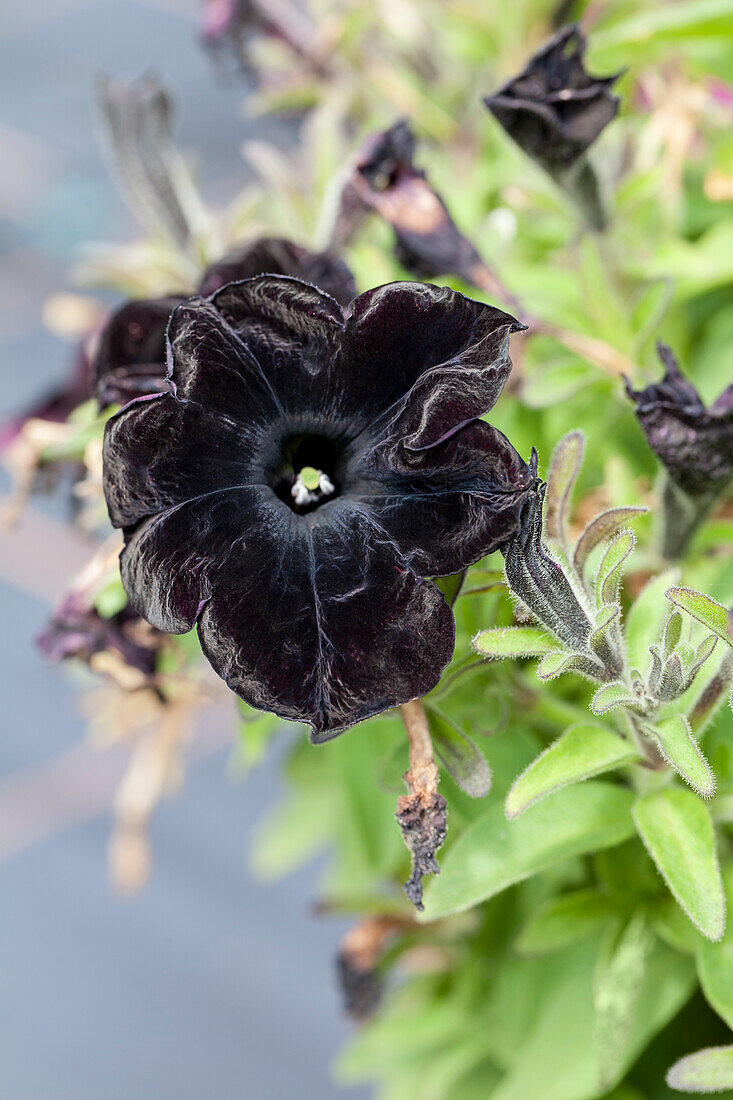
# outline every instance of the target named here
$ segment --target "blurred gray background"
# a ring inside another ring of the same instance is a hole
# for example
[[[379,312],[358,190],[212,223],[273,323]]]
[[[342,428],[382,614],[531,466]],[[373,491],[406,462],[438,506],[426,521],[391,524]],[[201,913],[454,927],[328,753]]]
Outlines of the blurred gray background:
[[[0,540],[0,1100],[266,1100],[290,1097],[317,1100],[346,1095],[329,1082],[328,1063],[348,1033],[333,980],[333,956],[344,925],[310,915],[316,888],[313,869],[274,886],[257,884],[247,874],[244,854],[253,824],[278,791],[276,759],[272,758],[243,785],[226,774],[228,710],[211,717],[210,751],[191,766],[183,795],[163,803],[153,823],[154,874],[148,889],[130,901],[116,896],[108,884],[105,861],[112,794],[124,761],[117,753],[98,754],[86,746],[77,692],[65,669],[48,667],[32,647],[52,599],[87,552],[64,528],[58,509],[38,504],[16,531]],[[133,75],[154,68],[178,94],[179,144],[199,157],[205,195],[213,202],[230,200],[244,180],[240,143],[255,133],[272,135],[273,124],[246,120],[242,80],[223,80],[196,42],[196,0],[7,0],[0,18],[0,421],[25,407],[65,375],[71,350],[41,328],[41,309],[47,295],[69,288],[68,267],[84,241],[123,239],[136,230],[106,175],[95,141],[91,90],[95,74]]]

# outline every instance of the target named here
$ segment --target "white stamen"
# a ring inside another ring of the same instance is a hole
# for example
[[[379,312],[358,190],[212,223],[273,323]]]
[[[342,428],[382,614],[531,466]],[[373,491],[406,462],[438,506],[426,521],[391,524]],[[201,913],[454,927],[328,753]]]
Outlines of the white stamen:
[[[327,475],[320,473],[317,490],[311,491],[305,484],[301,473],[299,473],[291,489],[291,495],[297,507],[301,507],[316,503],[335,492],[335,486]]]

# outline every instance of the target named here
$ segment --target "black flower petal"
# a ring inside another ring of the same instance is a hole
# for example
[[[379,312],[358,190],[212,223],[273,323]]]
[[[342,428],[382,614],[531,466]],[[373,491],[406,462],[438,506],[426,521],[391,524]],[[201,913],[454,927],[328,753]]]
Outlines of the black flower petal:
[[[448,274],[454,274],[469,281],[476,266],[481,264],[481,258],[472,244],[457,228],[443,200],[431,187],[424,172],[414,165],[415,138],[406,120],[400,120],[389,129],[375,134],[368,140],[344,189],[336,239],[347,238],[364,210],[376,211],[395,231],[395,254],[406,269],[421,278],[429,279]]]
[[[197,623],[202,647],[217,672],[251,705],[312,724],[315,739],[324,739],[362,718],[423,694],[436,684],[453,648],[453,616],[436,586],[420,574],[454,572],[512,537],[532,477],[505,437],[476,418],[493,405],[508,375],[507,340],[517,323],[507,315],[448,290],[401,283],[356,298],[347,319],[334,299],[292,278],[265,276],[225,287],[208,299],[193,298],[175,309],[169,328],[172,393],[133,401],[107,424],[105,440],[105,488],[112,521],[126,532],[121,574],[133,607],[159,629],[182,633]],[[315,468],[323,475],[313,492],[297,498],[300,471]]]
[[[112,404],[124,404],[139,396],[163,392],[168,389],[166,361],[166,329],[172,311],[182,298],[177,296],[157,299],[133,301],[127,303],[114,312],[102,331],[94,363],[94,383],[96,395],[102,408]]]
[[[483,101],[512,139],[531,157],[552,173],[570,168],[587,150],[618,112],[619,98],[610,89],[620,74],[602,78],[591,77],[584,68],[585,39],[578,27],[573,25],[565,28],[551,39],[533,56],[524,70]]]
[[[670,348],[660,342],[656,348],[666,370],[661,381],[636,392],[626,380],[626,389],[636,406],[636,414],[649,444],[659,460],[666,468],[672,482],[694,499],[714,496],[721,492],[733,477],[733,383],[731,383],[710,408],[706,408],[693,385],[681,374],[677,361]]]
[[[264,274],[292,276],[317,287],[334,298],[342,305],[347,305],[357,294],[353,275],[342,259],[330,252],[311,253],[301,246],[283,238],[262,238],[242,248],[237,249],[209,268],[202,281],[199,292],[203,296],[208,296],[228,283],[247,279]]]
[[[362,294],[354,301],[346,327],[345,363],[343,384],[355,413],[368,411],[370,416],[391,417],[389,432],[378,441],[385,448],[398,444],[415,452],[434,446],[467,423],[491,409],[501,393],[511,370],[508,348],[510,334],[524,327],[507,313],[444,288],[409,282],[390,284]]]

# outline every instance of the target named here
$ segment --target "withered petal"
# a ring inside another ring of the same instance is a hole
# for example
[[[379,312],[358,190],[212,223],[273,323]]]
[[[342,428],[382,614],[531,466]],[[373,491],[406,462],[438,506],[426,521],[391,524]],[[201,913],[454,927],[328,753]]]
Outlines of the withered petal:
[[[312,253],[305,248],[283,238],[260,238],[231,252],[221,260],[209,267],[202,281],[198,292],[204,297],[210,295],[229,283],[243,280],[265,274],[291,276],[316,286],[342,305],[347,305],[357,294],[353,275],[343,260],[331,252]]]
[[[125,404],[130,400],[145,394],[160,393],[169,388],[166,380],[166,330],[172,311],[183,299],[182,295],[128,302],[114,312],[102,331],[93,364],[95,393],[103,407],[110,404]]]

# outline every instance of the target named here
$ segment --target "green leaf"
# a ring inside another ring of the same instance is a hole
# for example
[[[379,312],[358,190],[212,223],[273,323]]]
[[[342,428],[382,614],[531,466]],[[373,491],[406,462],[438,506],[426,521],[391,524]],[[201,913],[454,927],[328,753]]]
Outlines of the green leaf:
[[[652,45],[662,46],[681,40],[686,43],[696,38],[704,39],[719,38],[723,41],[732,35],[729,0],[684,0],[671,5],[653,6],[641,11],[632,9],[630,14],[607,29],[598,31],[591,39],[592,52],[591,62],[602,67],[628,60],[636,54],[648,62]]]
[[[603,669],[587,654],[576,654],[555,650],[542,658],[538,665],[536,670],[538,678],[543,681],[551,680],[562,674],[570,672],[576,672],[584,676],[600,680],[603,675]]]
[[[484,657],[500,659],[539,656],[555,651],[557,644],[551,636],[543,630],[529,627],[507,627],[505,628],[495,628],[482,631],[472,640],[473,648]]]
[[[611,641],[609,634],[614,623],[620,623],[621,615],[621,608],[619,604],[607,604],[601,608],[596,617],[595,628],[591,634],[589,640],[590,647],[596,653],[600,655]]]
[[[654,578],[648,583],[628,610],[625,619],[625,634],[629,666],[644,671],[648,663],[649,647],[658,641],[668,612],[667,589],[679,576],[678,570],[674,569],[665,572]]]
[[[585,441],[582,431],[574,431],[569,433],[560,440],[554,449],[547,479],[547,487],[544,505],[545,513],[544,520],[546,537],[564,547],[566,540],[569,509],[572,491],[582,464]]]
[[[588,557],[596,546],[609,539],[620,529],[633,519],[649,510],[644,507],[619,507],[603,512],[587,525],[577,544],[574,555],[574,566],[578,575],[582,576]],[[633,543],[627,552],[628,555],[633,547]]]
[[[435,578],[434,582],[440,590],[449,606],[453,606],[460,592],[466,577],[466,570],[443,577]]]
[[[557,403],[571,397],[584,388],[598,381],[598,370],[573,355],[567,355],[535,370],[522,381],[522,401],[529,409],[543,409],[549,406],[556,407]]]
[[[615,681],[601,686],[594,695],[590,703],[590,708],[596,715],[602,715],[618,707],[626,707],[642,714],[645,708],[643,702],[635,696],[631,689],[625,684],[619,681]]]
[[[420,919],[430,920],[467,909],[518,882],[565,859],[618,844],[634,832],[630,812],[633,797],[629,791],[611,784],[596,781],[562,790],[550,801],[539,804],[517,821],[507,822],[502,805],[494,804],[467,827],[444,857],[440,876],[430,883],[426,892],[425,911]]]
[[[708,809],[692,792],[679,787],[667,787],[638,798],[634,805],[633,814],[640,837],[674,897],[703,935],[715,942],[722,937],[725,927],[725,900],[715,846],[714,830]]]
[[[715,792],[715,778],[691,731],[689,723],[684,715],[676,714],[654,725],[645,725],[644,730],[656,743],[664,758],[691,787],[704,798],[712,798]]]
[[[634,914],[618,938],[614,937],[599,960],[594,983],[595,1043],[598,1053],[600,1086],[606,1090],[617,1078],[624,1051],[627,1046],[635,1008],[642,986],[648,958],[653,942],[653,937],[646,914],[640,911]]]
[[[506,798],[505,811],[508,818],[515,818],[536,802],[566,786],[608,771],[638,758],[635,748],[615,734],[600,726],[580,724],[569,728],[534,761],[514,783]]]
[[[718,943],[702,939],[698,944],[696,954],[698,974],[705,997],[716,1013],[733,1029],[733,927],[728,926],[722,939]],[[728,906],[733,906],[733,867],[728,865],[725,876],[726,898]]]
[[[484,797],[491,788],[491,772],[485,759],[473,742],[443,717],[432,709],[428,709],[427,713],[430,733],[436,753],[456,783],[465,793],[474,798]]]
[[[664,648],[665,656],[670,656],[680,642],[682,630],[682,617],[680,613],[675,611],[670,616],[665,627],[664,638]]]
[[[709,596],[690,588],[682,586],[676,586],[667,590],[667,596],[673,603],[687,612],[729,645],[733,647],[733,638],[729,630],[729,614],[727,609]]]
[[[669,1087],[681,1092],[698,1093],[717,1093],[733,1088],[733,1046],[723,1046],[706,1048],[683,1057],[671,1067],[666,1076],[666,1081]]]
[[[595,584],[597,606],[600,607],[605,604],[616,604],[618,600],[624,564],[634,548],[636,539],[633,532],[627,530],[620,533],[609,546],[601,562]]]
[[[596,889],[585,889],[551,898],[534,912],[522,929],[514,947],[521,954],[529,955],[542,954],[563,948],[598,931],[616,915],[606,896]]]

